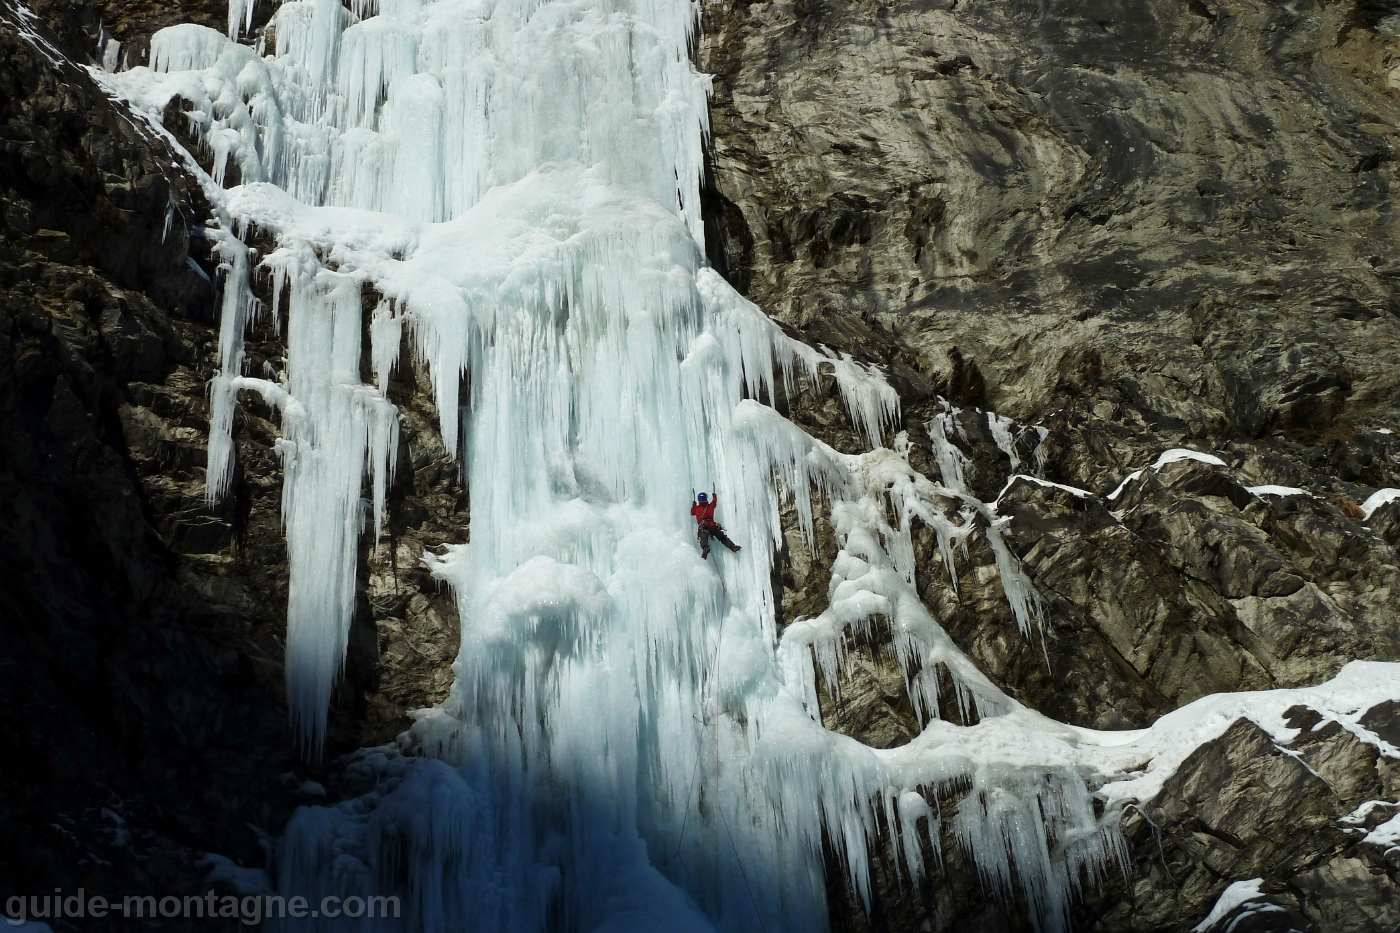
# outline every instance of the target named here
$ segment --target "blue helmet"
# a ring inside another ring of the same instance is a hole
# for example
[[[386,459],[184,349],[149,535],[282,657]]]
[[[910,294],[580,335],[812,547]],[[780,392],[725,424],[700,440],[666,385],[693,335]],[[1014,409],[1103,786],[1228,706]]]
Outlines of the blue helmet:
[[[708,498],[706,492],[700,492],[697,497],[697,501],[701,503],[707,502]]]

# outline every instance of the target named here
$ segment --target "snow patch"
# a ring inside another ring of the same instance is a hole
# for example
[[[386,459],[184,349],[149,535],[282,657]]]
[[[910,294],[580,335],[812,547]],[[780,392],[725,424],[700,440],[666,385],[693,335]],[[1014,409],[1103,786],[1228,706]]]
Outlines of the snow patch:
[[[1384,808],[1400,808],[1400,803],[1394,803],[1378,800],[1373,800],[1364,802],[1348,815],[1340,818],[1339,822],[1345,825],[1355,826],[1362,824],[1365,820],[1374,810]]]
[[[1070,493],[1078,498],[1097,498],[1090,492],[1080,488],[1045,480],[1041,478],[1024,474],[1015,474],[1009,478],[999,494],[996,501],[1000,501],[1015,480],[1023,479],[1046,488],[1051,488]]]
[[[1287,497],[1301,495],[1312,495],[1308,491],[1300,488],[1275,485],[1262,485],[1260,486],[1246,487],[1248,492],[1260,498],[1266,496]]]
[[[1228,466],[1225,462],[1216,456],[1185,448],[1174,448],[1166,451],[1158,457],[1148,469],[1155,472],[1170,464],[1185,461],[1194,461],[1217,466]],[[1111,501],[1116,499],[1129,484],[1142,476],[1147,470],[1141,469],[1128,474],[1112,492],[1108,493],[1105,498]]]
[[[1262,897],[1261,887],[1262,879],[1257,878],[1244,881],[1236,881],[1229,885],[1221,895],[1206,918],[1202,922],[1192,929],[1192,933],[1207,933],[1216,925],[1222,921],[1243,904]]]
[[[1364,837],[1363,842],[1379,846],[1388,850],[1400,845],[1400,814],[1397,815],[1373,829]]]
[[[1363,515],[1363,520],[1369,520],[1372,514],[1387,503],[1400,498],[1400,489],[1394,488],[1383,488],[1374,493],[1362,503],[1361,508]]]
[[[1152,465],[1152,470],[1159,470],[1169,464],[1189,460],[1220,466],[1226,466],[1225,462],[1216,456],[1185,448],[1175,448],[1164,451]]]
[[[1114,490],[1107,494],[1106,498],[1111,501],[1116,499],[1128,485],[1139,478],[1144,474],[1145,470],[1136,470],[1126,476]]]
[[[261,895],[274,893],[274,889],[266,872],[262,869],[242,867],[223,855],[207,853],[195,864],[199,867],[206,867],[210,870],[204,881],[208,884],[227,884],[239,895]]]

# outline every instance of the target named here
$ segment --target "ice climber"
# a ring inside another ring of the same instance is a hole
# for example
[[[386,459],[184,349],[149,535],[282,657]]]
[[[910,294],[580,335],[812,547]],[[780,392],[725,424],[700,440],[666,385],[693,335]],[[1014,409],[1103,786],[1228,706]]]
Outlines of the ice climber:
[[[708,559],[710,551],[710,539],[714,538],[733,552],[741,551],[741,547],[735,544],[728,538],[720,524],[713,519],[717,505],[717,494],[708,495],[701,491],[692,507],[691,514],[698,521],[697,536],[701,547],[703,559]]]

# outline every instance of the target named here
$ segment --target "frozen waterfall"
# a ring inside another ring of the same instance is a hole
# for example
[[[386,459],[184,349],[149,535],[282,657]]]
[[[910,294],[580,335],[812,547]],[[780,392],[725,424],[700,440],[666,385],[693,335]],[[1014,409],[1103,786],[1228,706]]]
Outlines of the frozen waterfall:
[[[375,790],[339,805],[298,810],[277,854],[278,883],[287,893],[400,894],[409,909],[385,930],[825,930],[827,845],[868,903],[868,847],[885,838],[909,878],[934,869],[947,839],[969,853],[993,896],[1024,899],[1038,929],[1066,929],[1075,893],[1120,859],[1119,806],[1142,793],[1146,762],[1179,750],[1165,731],[1109,737],[1049,721],[1005,696],[958,649],[913,590],[913,521],[933,527],[949,574],[969,535],[987,535],[1026,638],[1042,639],[1040,598],[1001,539],[995,507],[969,495],[948,420],[929,423],[944,471],[938,483],[910,469],[895,394],[874,368],[794,342],[706,265],[698,203],[707,85],[688,57],[699,9],[691,0],[328,0],[284,2],[256,46],[236,41],[252,19],[252,0],[230,0],[230,37],[194,24],[165,29],[152,40],[152,65],[102,79],[153,124],[177,95],[214,165],[207,182],[224,276],[219,375],[213,380],[208,495],[222,496],[232,475],[234,406],[253,392],[281,414],[284,516],[291,565],[286,677],[295,723],[308,749],[319,748],[353,610],[357,547],[376,541],[400,426],[386,389],[404,342],[431,377],[445,444],[460,457],[471,496],[470,543],[426,559],[455,592],[464,625],[450,700],[420,714],[402,748],[363,750],[352,766]],[[906,747],[878,752],[820,726],[818,684],[835,685],[848,633],[887,621],[924,732]],[[810,541],[814,507],[828,508],[840,543],[826,612],[777,630],[770,573],[785,496]],[[765,403],[820,372],[833,374],[869,453],[845,456],[807,435]],[[694,489],[716,489],[724,522],[745,550],[701,561],[687,509]],[[243,334],[259,314],[278,319],[288,347],[281,373],[245,373]],[[253,275],[272,277],[271,305],[253,299]],[[298,928],[344,929],[344,921],[305,919]],[[249,245],[253,229],[276,243],[265,255]],[[957,710],[940,709],[940,682],[956,697]]]

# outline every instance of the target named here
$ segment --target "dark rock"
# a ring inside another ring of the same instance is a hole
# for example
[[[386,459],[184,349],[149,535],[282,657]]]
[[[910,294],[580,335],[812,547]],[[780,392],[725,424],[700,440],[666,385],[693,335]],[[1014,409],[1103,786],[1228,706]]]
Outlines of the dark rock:
[[[266,858],[254,826],[277,828],[295,804],[275,783],[275,774],[296,763],[283,706],[254,676],[271,639],[255,627],[280,607],[228,599],[225,590],[195,583],[209,564],[187,564],[178,554],[227,553],[232,523],[202,507],[205,383],[214,347],[208,270],[191,267],[190,220],[208,214],[194,183],[180,172],[171,153],[107,100],[80,68],[52,60],[25,37],[9,5],[0,7],[0,461],[0,642],[0,730],[11,744],[0,773],[0,871],[8,893],[149,891],[167,894],[203,893],[202,854],[214,850],[255,868]],[[49,42],[67,44],[86,27],[86,8],[72,5]],[[82,929],[116,928],[89,917]]]
[[[1250,899],[1229,911],[1209,926],[1203,929],[1201,933],[1222,933],[1226,931],[1233,933],[1312,933],[1316,928],[1292,906],[1266,896]]]

